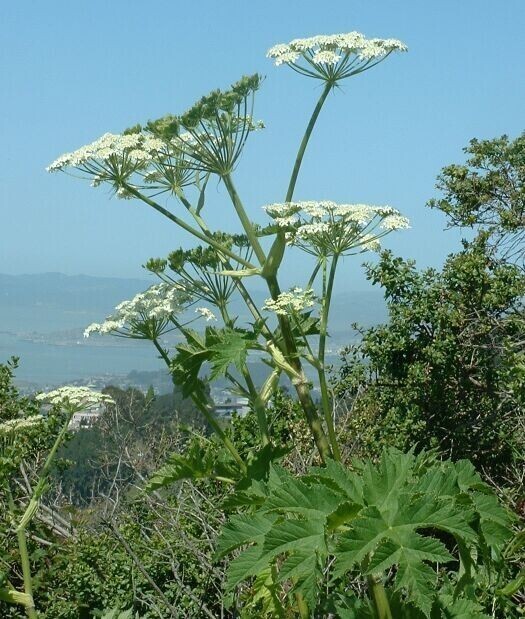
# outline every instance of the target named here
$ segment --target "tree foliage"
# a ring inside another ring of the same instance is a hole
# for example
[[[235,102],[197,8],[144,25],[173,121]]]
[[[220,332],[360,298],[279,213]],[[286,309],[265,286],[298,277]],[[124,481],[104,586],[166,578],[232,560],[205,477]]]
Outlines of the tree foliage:
[[[443,197],[429,201],[429,206],[439,209],[447,215],[451,226],[470,227],[482,232],[491,239],[491,245],[496,253],[508,260],[514,260],[523,267],[525,254],[525,132],[512,141],[506,134],[499,138],[484,140],[473,139],[464,151],[469,157],[466,163],[462,165],[453,164],[444,168],[438,179],[438,187],[443,193]]]

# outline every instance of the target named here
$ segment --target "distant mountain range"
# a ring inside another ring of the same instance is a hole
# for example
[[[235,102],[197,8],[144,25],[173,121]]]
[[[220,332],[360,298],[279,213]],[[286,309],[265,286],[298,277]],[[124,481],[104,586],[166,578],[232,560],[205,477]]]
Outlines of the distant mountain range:
[[[96,277],[84,275],[69,276],[61,273],[44,273],[42,274],[11,275],[0,274],[0,331],[21,334],[35,333],[56,335],[70,331],[79,332],[92,321],[102,321],[120,301],[132,297],[152,284],[153,280]],[[387,315],[380,288],[367,291],[338,293],[334,295],[331,312],[331,334],[339,339],[351,331],[351,323],[356,322],[367,326],[383,321]],[[233,301],[232,308],[233,313],[238,313],[241,321],[249,317],[241,302]],[[262,304],[267,295],[261,290],[255,290],[253,295],[256,303]]]
[[[70,276],[59,273],[43,273],[44,274],[10,275],[0,274],[0,331],[8,331],[18,333],[31,332],[46,333],[83,327],[96,320],[102,320],[121,301],[129,298],[151,285],[147,280],[98,277],[82,275]]]

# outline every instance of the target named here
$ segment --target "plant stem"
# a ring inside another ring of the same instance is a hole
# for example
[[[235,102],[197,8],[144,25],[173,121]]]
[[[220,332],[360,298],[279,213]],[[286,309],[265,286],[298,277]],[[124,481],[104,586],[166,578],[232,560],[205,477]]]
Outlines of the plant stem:
[[[386,593],[382,582],[372,575],[368,575],[368,584],[372,597],[377,615],[377,619],[393,619],[392,614]]]
[[[334,86],[333,82],[327,82],[319,99],[315,107],[304,134],[297,154],[286,195],[285,202],[289,202],[292,200],[297,179],[307,145],[318,117],[325,101],[328,95]]]
[[[253,264],[233,252],[211,237],[206,235],[190,225],[157,203],[141,193],[137,190],[129,185],[125,185],[126,191],[143,201],[188,232],[202,241],[210,245],[220,252],[246,267],[247,268],[255,268]]]
[[[196,394],[192,394],[191,397],[194,403],[203,415],[216,434],[217,434],[236,462],[243,473],[247,472],[246,466],[239,453],[232,442],[220,426],[210,410],[209,409],[209,405],[196,396]],[[172,366],[168,355],[156,338],[153,338],[153,343],[169,369]],[[178,328],[183,332],[183,329]]]
[[[246,212],[234,185],[230,174],[227,174],[221,177],[229,194],[235,209],[250,243],[261,266],[263,266],[266,260],[266,256],[257,236],[254,228],[246,213]]]
[[[321,315],[318,357],[320,364],[318,371],[321,392],[323,411],[332,450],[334,457],[337,461],[341,461],[341,455],[335,431],[333,416],[328,390],[326,378],[325,357],[327,332],[328,320],[335,276],[339,256],[335,255],[332,260],[327,283],[326,280],[326,259],[324,259],[323,268],[323,297]]]
[[[23,578],[24,586],[24,592],[27,597],[27,601],[24,605],[27,616],[31,619],[37,619],[37,615],[34,603],[33,596],[32,577],[29,557],[26,540],[26,535],[24,527],[21,529],[17,527],[16,532],[17,539],[20,555]],[[9,510],[14,517],[16,508],[10,488],[7,487]]]
[[[34,603],[33,595],[31,571],[29,558],[26,541],[26,535],[25,530],[17,530],[17,537],[21,558],[24,586],[24,590],[30,602],[25,607],[26,613],[29,619],[36,619],[37,615]]]
[[[256,415],[263,447],[270,443],[268,425],[264,403],[262,402],[249,370],[246,363],[242,363],[242,374],[246,384],[252,405],[253,405]],[[231,324],[232,322],[226,306],[222,305],[220,308],[221,314],[225,324]]]
[[[320,455],[323,462],[332,457],[330,446],[320,420],[317,409],[311,397],[309,382],[305,375],[300,361],[290,322],[287,317],[278,314],[278,319],[284,343],[284,350],[287,360],[301,378],[293,382],[312,434]],[[252,225],[247,216],[241,200],[235,189],[230,175],[225,175],[223,179],[240,220],[257,257],[262,267],[266,258]],[[267,284],[272,299],[276,300],[280,293],[280,289],[275,272],[264,278]]]
[[[18,526],[17,531],[24,529],[37,511],[40,498],[45,489],[46,479],[48,473],[52,465],[56,453],[63,441],[73,414],[78,410],[74,408],[70,408],[67,415],[66,420],[59,433],[51,449],[39,474],[38,481],[33,491],[32,496],[26,508]]]
[[[310,384],[304,373],[299,357],[290,322],[286,316],[278,315],[278,319],[284,343],[285,351],[287,360],[294,369],[301,377],[301,381],[293,381],[298,397],[306,417],[309,426],[320,455],[323,462],[332,457],[330,446],[320,420],[317,409],[312,399],[310,391]],[[275,275],[266,279],[269,290],[273,299],[276,299],[280,293],[280,289]]]
[[[293,197],[296,183],[308,143],[321,110],[330,92],[335,85],[333,82],[327,82],[315,107],[307,126],[298,150],[294,164],[285,199],[285,202],[291,202]],[[274,267],[276,272],[283,257],[283,252],[272,251],[284,242],[284,232],[279,232],[274,242],[270,251],[270,255],[277,255]]]
[[[299,613],[301,619],[309,619],[310,615],[309,611],[308,606],[302,594],[296,591],[295,596]]]

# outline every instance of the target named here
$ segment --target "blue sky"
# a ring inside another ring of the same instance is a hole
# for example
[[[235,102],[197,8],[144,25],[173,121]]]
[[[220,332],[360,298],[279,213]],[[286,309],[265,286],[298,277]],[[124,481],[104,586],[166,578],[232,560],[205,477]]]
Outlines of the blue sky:
[[[88,183],[63,175],[49,175],[43,169],[55,158],[100,136],[169,112],[181,113],[203,94],[216,87],[226,87],[243,74],[259,72],[267,76],[256,102],[256,117],[264,120],[268,129],[251,137],[234,177],[252,217],[264,223],[261,205],[283,199],[295,152],[320,89],[316,81],[298,76],[286,67],[275,68],[265,56],[268,46],[297,37],[357,30],[368,36],[399,38],[409,45],[409,53],[393,56],[374,69],[344,82],[328,101],[311,142],[295,197],[394,205],[411,219],[413,229],[390,236],[384,244],[403,256],[415,258],[420,265],[440,265],[447,253],[458,247],[460,232],[444,231],[445,219],[423,206],[435,194],[434,181],[442,165],[463,160],[462,148],[472,137],[489,138],[506,133],[514,137],[525,129],[523,119],[525,95],[525,2],[521,0],[333,0],[325,5],[310,0],[220,1],[179,2],[175,0],[149,1],[31,2],[22,0],[0,6],[0,45],[0,132],[3,142],[0,152],[0,272],[12,274],[54,271],[128,277],[142,276],[141,264],[150,256],[162,256],[189,240],[178,229],[141,204],[112,199],[104,188],[92,189]],[[213,225],[234,230],[234,218],[221,186],[211,186],[206,214]],[[341,284],[349,289],[363,286],[358,257],[344,272]],[[301,261],[294,259],[290,268],[301,271]]]

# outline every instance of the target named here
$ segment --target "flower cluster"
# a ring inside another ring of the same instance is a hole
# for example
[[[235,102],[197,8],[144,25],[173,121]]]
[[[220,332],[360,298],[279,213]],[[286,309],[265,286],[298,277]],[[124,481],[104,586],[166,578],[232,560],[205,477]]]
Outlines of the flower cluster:
[[[280,293],[276,299],[268,299],[264,301],[263,310],[272,311],[279,315],[287,316],[291,313],[297,313],[307,308],[315,306],[315,297],[313,289],[304,290],[298,286],[289,291]]]
[[[257,74],[250,76],[245,76],[225,91],[215,90],[200,99],[188,110],[180,116],[168,115],[148,123],[145,130],[169,143],[185,157],[187,166],[195,171],[208,172],[224,175],[231,171],[241,153],[249,133],[264,128],[262,121],[254,121],[252,116],[253,98],[261,83],[261,77]]]
[[[236,283],[232,278],[224,276],[222,272],[230,270],[234,267],[230,261],[220,250],[210,246],[198,246],[188,250],[183,248],[179,248],[171,252],[166,259],[152,258],[146,263],[145,268],[156,274],[163,281],[168,283],[181,292],[185,292],[188,297],[218,306],[223,306],[228,300],[236,288]],[[219,231],[209,234],[212,239],[227,249],[232,251],[246,261],[250,260],[253,252],[246,235],[226,233]],[[175,276],[168,272],[173,271]]]
[[[83,170],[89,173],[93,173],[93,168],[99,168],[101,172],[105,172],[105,164],[126,159],[133,164],[142,164],[150,160],[165,148],[165,144],[162,140],[150,135],[140,133],[118,134],[107,133],[90,144],[84,146],[73,152],[62,155],[46,168],[48,172],[55,172],[71,167]],[[104,180],[95,178],[94,185]]]
[[[200,316],[205,318],[207,322],[211,320],[216,321],[217,319],[215,315],[212,311],[205,307],[199,307],[195,309],[195,313],[199,314]]]
[[[13,419],[0,423],[0,437],[7,437],[19,434],[28,430],[30,430],[40,426],[43,420],[42,416],[39,415],[30,417]]]
[[[93,333],[105,334],[110,333],[130,337],[151,339],[156,338],[163,332],[174,315],[182,310],[187,298],[175,286],[165,283],[152,286],[144,292],[136,295],[133,299],[124,301],[115,308],[116,312],[110,316],[102,323],[93,323],[84,330],[84,337],[88,337]]]
[[[83,409],[102,404],[110,404],[115,402],[109,395],[94,391],[90,388],[84,387],[64,386],[50,392],[38,394],[35,399],[43,403],[61,406],[68,406],[77,409]]]
[[[394,208],[387,206],[372,206],[364,204],[340,204],[330,201],[303,201],[301,202],[275,203],[263,207],[279,229],[285,230],[288,244],[297,246],[309,253],[319,256],[341,255],[379,249],[379,238],[393,230],[409,228],[409,221]]]
[[[376,38],[368,39],[360,33],[355,32],[341,34],[321,35],[293,40],[287,44],[279,44],[272,47],[267,53],[267,57],[272,58],[277,66],[286,64],[299,73],[312,77],[329,81],[332,83],[364,71],[386,58],[390,53],[407,51],[407,45],[396,39],[380,39]]]

